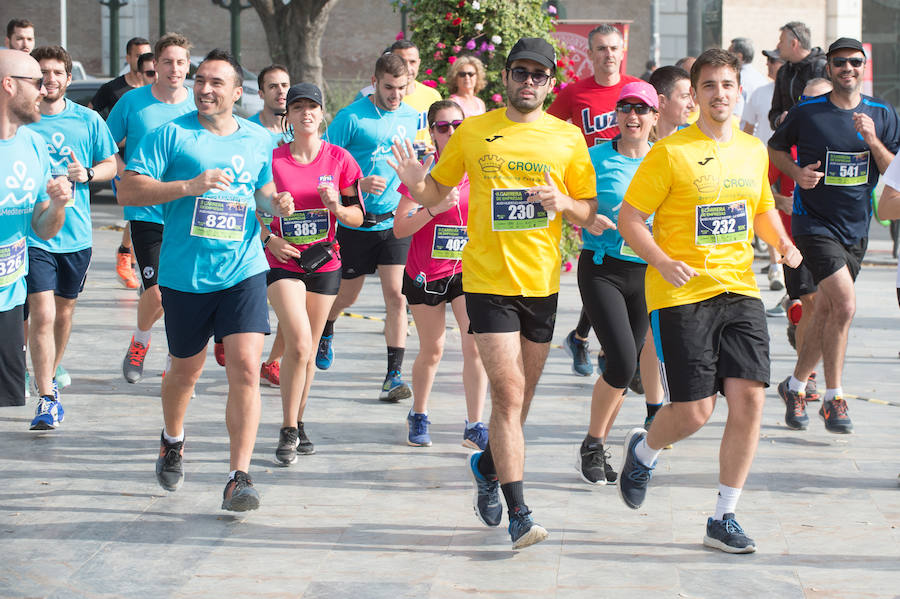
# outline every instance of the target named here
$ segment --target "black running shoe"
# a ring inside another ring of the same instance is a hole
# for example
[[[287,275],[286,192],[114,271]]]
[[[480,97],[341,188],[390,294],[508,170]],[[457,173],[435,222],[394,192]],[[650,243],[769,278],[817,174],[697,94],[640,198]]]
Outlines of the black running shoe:
[[[283,466],[287,466],[295,463],[297,459],[298,433],[298,429],[293,427],[284,427],[280,429],[278,446],[275,452],[276,464]]]
[[[853,432],[853,425],[848,413],[848,409],[846,401],[841,397],[835,397],[833,400],[823,401],[819,413],[824,422],[826,430],[833,433],[842,434],[848,434]]]
[[[805,394],[792,391],[789,387],[790,376],[778,385],[777,389],[778,393],[783,400],[786,406],[785,423],[789,428],[796,430],[807,430],[809,419],[806,413],[806,407]]]
[[[298,430],[298,437],[297,454],[302,455],[313,455],[316,451],[314,445],[306,435],[303,422],[297,422]]]
[[[510,510],[508,530],[512,543],[512,549],[520,549],[540,542],[548,538],[549,534],[546,529],[534,522],[531,511],[527,507]]]
[[[258,509],[260,502],[260,496],[253,486],[250,476],[245,472],[239,470],[235,472],[234,479],[228,481],[223,492],[223,498],[222,509],[239,512],[248,511]]]
[[[499,496],[499,482],[496,478],[488,480],[478,469],[478,462],[483,452],[475,452],[469,456],[468,461],[469,470],[475,489],[473,500],[473,508],[478,519],[487,526],[495,527],[499,525],[502,520],[502,507]]]
[[[640,508],[645,498],[649,481],[652,475],[652,471],[656,464],[647,466],[640,462],[634,453],[634,448],[647,434],[645,430],[640,428],[630,430],[626,438],[623,451],[623,462],[618,486],[619,494],[625,504],[632,509]]]
[[[159,457],[156,462],[156,474],[158,482],[163,489],[173,492],[178,490],[182,484],[184,479],[183,462],[183,448],[184,442],[168,443],[161,432]]]
[[[724,514],[722,521],[708,518],[706,535],[703,540],[704,545],[729,553],[751,553],[756,551],[755,541],[747,536],[742,528],[737,522],[733,513]]]
[[[586,439],[579,448],[577,454],[576,469],[580,474],[581,478],[587,483],[597,485],[604,485],[610,482],[614,483],[617,475],[608,463],[609,453],[600,442],[588,445]],[[608,481],[611,474],[612,480]]]
[[[640,369],[637,369],[631,381],[628,386],[628,388],[638,395],[643,395],[645,392],[641,376]]]

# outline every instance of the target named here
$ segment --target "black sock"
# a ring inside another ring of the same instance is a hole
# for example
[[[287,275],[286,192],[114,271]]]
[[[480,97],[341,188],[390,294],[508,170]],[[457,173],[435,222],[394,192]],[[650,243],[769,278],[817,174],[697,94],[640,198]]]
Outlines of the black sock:
[[[599,446],[598,445],[602,448],[602,438],[594,437],[588,434],[587,433],[581,447]]]
[[[334,326],[335,320],[327,320],[323,329],[322,336],[332,336],[334,331]]]
[[[120,245],[118,249],[118,253],[131,253],[131,249],[126,247],[122,245]]]
[[[518,510],[527,511],[527,507],[524,501],[524,494],[523,481],[516,481],[500,485],[510,514]]]
[[[485,450],[479,458],[478,467],[479,472],[487,479],[496,479],[496,471],[491,452],[489,441]]]
[[[654,417],[655,415],[663,405],[662,403],[658,404],[646,404],[647,413],[648,417]]]
[[[591,329],[591,324],[586,312],[582,309],[578,323],[576,327],[575,332],[576,336],[581,339],[587,339]]]
[[[401,371],[405,350],[405,348],[399,347],[393,347],[387,346],[387,358],[388,372],[397,371]]]

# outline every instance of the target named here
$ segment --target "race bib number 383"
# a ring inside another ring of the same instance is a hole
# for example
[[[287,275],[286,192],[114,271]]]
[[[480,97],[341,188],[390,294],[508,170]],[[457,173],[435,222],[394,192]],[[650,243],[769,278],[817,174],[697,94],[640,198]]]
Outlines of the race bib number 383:
[[[281,224],[283,237],[286,241],[298,245],[310,244],[326,238],[329,230],[329,218],[327,209],[298,210],[289,216],[281,218]]]
[[[26,238],[22,238],[7,245],[0,245],[0,287],[8,286],[16,281],[25,275],[27,251]]]
[[[696,232],[695,241],[696,245],[712,245],[732,243],[746,241],[749,237],[747,208],[744,200],[723,204],[708,204],[696,206]]]
[[[214,198],[200,196],[196,198],[190,235],[198,237],[222,240],[239,240],[243,238],[246,221],[247,202],[237,198],[218,197]]]
[[[492,189],[491,195],[492,209],[492,231],[515,231],[547,228],[550,220],[547,211],[537,201],[529,201],[527,189]]]
[[[840,186],[852,186],[865,184],[868,180],[869,158],[869,151],[855,152],[844,152],[828,151],[826,155],[826,164],[824,181],[825,185]]]

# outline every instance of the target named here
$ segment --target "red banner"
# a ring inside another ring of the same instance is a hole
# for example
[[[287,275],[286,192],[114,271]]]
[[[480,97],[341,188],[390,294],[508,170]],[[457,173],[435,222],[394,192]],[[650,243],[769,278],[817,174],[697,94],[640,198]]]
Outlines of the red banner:
[[[560,21],[557,25],[553,35],[558,41],[569,49],[570,56],[574,62],[573,69],[579,79],[593,76],[593,66],[587,54],[588,50],[588,33],[597,26],[603,23],[611,24],[621,32],[624,42],[624,56],[620,68],[622,74],[626,73],[629,39],[630,23],[605,21]]]

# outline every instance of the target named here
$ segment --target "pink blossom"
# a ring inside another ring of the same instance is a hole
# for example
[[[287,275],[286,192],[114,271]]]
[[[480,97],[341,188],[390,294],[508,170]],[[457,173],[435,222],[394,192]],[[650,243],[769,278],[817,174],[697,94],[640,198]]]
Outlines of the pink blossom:
[[[487,50],[488,46],[487,42],[482,42],[480,46],[480,50],[483,52]]]
[[[445,84],[446,82],[445,78],[443,76],[439,76],[438,78],[438,82],[442,84]]]
[[[435,46],[439,49],[443,49],[447,46],[442,42],[437,42]]]
[[[557,14],[557,10],[555,6],[550,4],[547,8],[547,10],[548,14],[552,15],[556,15]]]
[[[456,61],[457,57],[455,56],[451,56],[447,58],[448,63],[452,64]]]
[[[458,54],[461,50],[462,49],[461,46],[457,45],[452,46],[452,50],[454,54]]]
[[[495,48],[494,44],[487,44],[486,49],[486,51],[491,52],[492,52],[496,49]]]
[[[404,32],[400,31],[400,33],[399,31],[395,37],[395,40],[401,40],[405,38]]]
[[[466,48],[469,50],[474,50],[476,47],[476,43],[474,40],[470,39],[466,44]]]
[[[427,68],[426,70],[425,68],[425,73],[429,75],[433,73],[433,70],[431,68]]]
[[[567,261],[564,265],[564,269],[566,273],[572,271],[573,267],[573,266],[571,261]],[[552,8],[552,7],[553,6],[549,7]]]
[[[435,59],[433,60],[439,61],[443,59],[443,57],[442,52],[438,51],[436,53],[435,51],[433,58]]]
[[[568,85],[568,83],[567,82],[563,82],[559,84],[559,88],[562,89],[566,88]],[[576,79],[577,81],[577,78]]]
[[[437,87],[437,83],[434,80],[428,79],[422,81],[423,84],[430,87],[435,88]]]
[[[452,24],[453,26],[457,26],[461,24],[462,20],[459,16],[452,21]]]
[[[494,94],[491,96],[491,100],[495,103],[500,104],[502,101],[502,96],[499,94]]]

